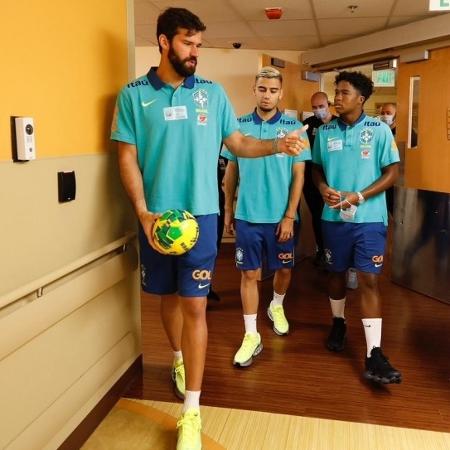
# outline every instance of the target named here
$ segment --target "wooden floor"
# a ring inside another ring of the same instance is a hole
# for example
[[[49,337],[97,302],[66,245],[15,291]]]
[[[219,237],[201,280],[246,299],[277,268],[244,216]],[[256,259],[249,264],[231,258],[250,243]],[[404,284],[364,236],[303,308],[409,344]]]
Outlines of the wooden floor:
[[[265,312],[272,290],[270,279],[262,283],[262,299],[258,318],[259,330],[263,339],[264,349],[253,365],[243,370],[232,367],[232,360],[243,336],[243,324],[239,293],[239,274],[234,266],[232,245],[224,245],[218,260],[214,287],[221,297],[221,302],[211,304],[208,310],[209,342],[201,403],[205,405],[365,423],[450,432],[450,306],[392,284],[386,275],[381,276],[381,289],[384,301],[383,328],[383,349],[395,366],[403,372],[403,384],[384,387],[371,384],[362,378],[365,344],[356,292],[349,292],[346,313],[348,328],[347,348],[340,354],[329,353],[323,345],[330,326],[330,311],[325,289],[326,275],[315,268],[308,259],[303,261],[293,271],[293,281],[285,301],[286,313],[291,325],[290,336],[280,337],[274,334]],[[160,401],[175,402],[169,374],[172,355],[159,319],[158,300],[144,294],[142,305],[144,367],[143,378],[135,382],[126,393],[127,397]]]

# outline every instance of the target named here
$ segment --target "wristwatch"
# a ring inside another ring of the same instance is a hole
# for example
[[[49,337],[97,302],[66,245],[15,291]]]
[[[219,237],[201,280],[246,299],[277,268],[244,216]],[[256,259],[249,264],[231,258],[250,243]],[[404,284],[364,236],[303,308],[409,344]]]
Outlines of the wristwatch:
[[[358,197],[358,203],[361,204],[365,202],[365,199],[361,192],[356,192],[356,193]]]

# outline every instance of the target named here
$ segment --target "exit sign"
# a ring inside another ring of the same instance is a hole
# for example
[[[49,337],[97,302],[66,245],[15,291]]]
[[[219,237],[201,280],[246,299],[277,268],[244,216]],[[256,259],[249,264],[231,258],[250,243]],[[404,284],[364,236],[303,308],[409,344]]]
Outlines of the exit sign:
[[[391,69],[388,69],[384,70],[378,70],[372,71],[372,80],[373,82],[375,87],[394,87],[395,85],[395,70]]]
[[[450,0],[429,0],[429,10],[432,11],[446,11],[450,10]]]

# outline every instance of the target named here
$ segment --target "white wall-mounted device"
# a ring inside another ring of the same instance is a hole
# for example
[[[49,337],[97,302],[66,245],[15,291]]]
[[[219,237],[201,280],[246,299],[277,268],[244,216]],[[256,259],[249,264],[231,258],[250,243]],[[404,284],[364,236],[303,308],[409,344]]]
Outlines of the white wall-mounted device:
[[[17,159],[20,161],[25,161],[32,160],[36,159],[35,134],[34,123],[33,118],[29,117],[15,117],[15,127],[17,150]]]

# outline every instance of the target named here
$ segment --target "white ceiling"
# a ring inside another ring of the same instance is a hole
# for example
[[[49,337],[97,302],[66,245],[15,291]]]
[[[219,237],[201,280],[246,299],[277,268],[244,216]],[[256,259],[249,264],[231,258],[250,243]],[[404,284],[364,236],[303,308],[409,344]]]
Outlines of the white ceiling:
[[[156,21],[159,14],[169,6],[184,7],[197,14],[207,27],[203,41],[203,47],[222,48],[232,48],[232,42],[242,42],[242,48],[253,49],[288,50],[304,51],[355,37],[409,23],[441,13],[428,12],[429,0],[208,0],[182,0],[175,2],[164,0],[134,0],[136,46],[156,46]],[[283,7],[282,19],[269,21],[265,16],[264,7]],[[356,10],[352,13],[347,6],[356,5]]]

